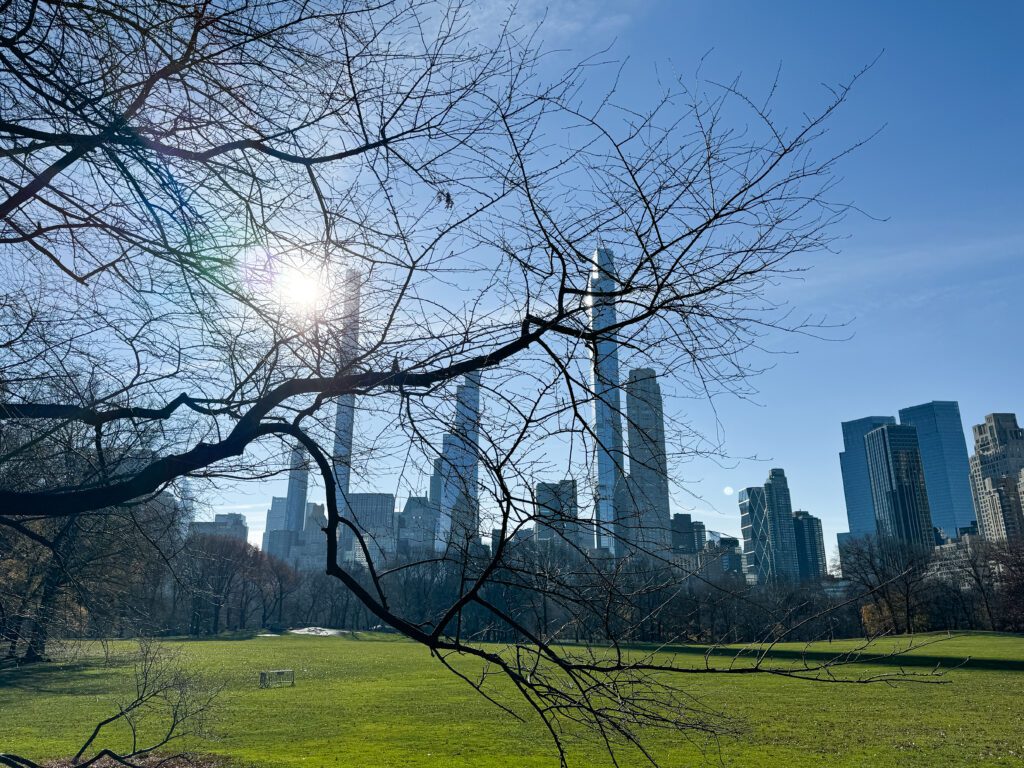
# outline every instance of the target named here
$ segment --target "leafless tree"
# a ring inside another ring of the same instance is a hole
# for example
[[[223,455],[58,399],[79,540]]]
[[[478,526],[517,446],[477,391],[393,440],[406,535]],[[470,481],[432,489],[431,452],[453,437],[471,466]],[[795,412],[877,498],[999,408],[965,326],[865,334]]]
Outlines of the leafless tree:
[[[821,139],[856,78],[832,90],[792,128],[772,114],[771,94],[753,100],[735,84],[672,81],[651,105],[593,84],[609,67],[591,59],[551,76],[545,53],[514,15],[492,32],[476,28],[470,7],[438,0],[236,0],[220,3],[169,0],[88,5],[39,0],[2,0],[0,28],[0,284],[0,422],[5,430],[0,525],[22,533],[41,520],[74,521],[192,482],[262,478],[282,439],[301,444],[327,489],[335,488],[334,404],[355,395],[365,425],[349,468],[355,475],[402,463],[409,472],[428,469],[451,422],[451,390],[465,375],[481,376],[487,407],[479,429],[480,512],[497,532],[488,551],[476,532],[415,564],[379,563],[371,539],[329,491],[325,567],[374,618],[429,648],[442,661],[465,654],[509,678],[561,747],[566,724],[583,723],[614,752],[622,742],[641,749],[644,727],[708,732],[716,723],[679,691],[679,678],[728,671],[831,677],[844,660],[780,668],[761,655],[752,666],[688,669],[629,646],[678,594],[679,573],[664,552],[638,545],[618,560],[595,554],[568,537],[566,563],[539,570],[515,554],[514,533],[534,523],[533,482],[541,476],[588,476],[596,442],[590,415],[597,396],[587,368],[600,343],[614,337],[625,366],[654,368],[692,398],[747,391],[751,366],[744,354],[769,330],[804,331],[815,328],[772,301],[769,290],[793,269],[793,256],[827,249],[848,206],[832,199],[835,164],[850,148],[829,151]],[[90,435],[73,483],[37,470],[67,457],[55,434],[68,427]],[[436,604],[407,606],[395,595],[412,567],[432,575]],[[592,253],[598,244],[618,254],[613,287],[594,288]],[[365,573],[338,558],[343,530],[368,563]],[[678,423],[676,454],[714,448]],[[508,610],[496,596],[525,588],[540,599]],[[594,329],[592,308],[615,301],[616,322]],[[357,344],[347,297],[354,280],[361,286]],[[294,279],[307,300],[301,308],[281,299]],[[601,644],[567,648],[559,640],[575,634]],[[509,638],[505,650],[476,642],[486,635]],[[486,674],[473,685],[489,696]]]
[[[184,736],[204,734],[208,715],[220,690],[195,674],[186,672],[177,655],[164,645],[150,639],[140,639],[132,661],[133,673],[130,688],[117,703],[115,712],[98,723],[71,760],[71,765],[83,768],[96,764],[119,764],[132,768],[139,761],[159,750],[166,752],[167,745]],[[0,754],[0,763],[8,768],[40,768],[35,762],[15,754]],[[111,739],[109,732],[117,727],[121,728],[120,736]],[[174,755],[164,755],[159,764],[174,760]],[[117,744],[97,749],[97,744]]]

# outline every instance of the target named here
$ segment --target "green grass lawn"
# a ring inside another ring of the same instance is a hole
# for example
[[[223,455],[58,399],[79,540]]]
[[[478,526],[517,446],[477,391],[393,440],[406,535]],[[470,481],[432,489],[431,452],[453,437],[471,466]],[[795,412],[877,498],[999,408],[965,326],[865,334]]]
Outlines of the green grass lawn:
[[[550,766],[558,764],[542,725],[534,717],[521,724],[500,712],[413,643],[391,637],[367,635],[354,638],[274,637],[180,643],[186,661],[224,684],[211,727],[213,739],[187,745],[198,751],[225,756],[240,764],[314,768],[318,766]],[[906,669],[926,670],[938,663],[949,667],[970,656],[972,662],[947,674],[946,684],[840,685],[763,676],[700,675],[683,680],[688,692],[747,726],[741,733],[704,748],[677,735],[651,734],[653,752],[665,766],[714,765],[745,766],[929,766],[1024,765],[1024,637],[975,634],[945,640],[908,654]],[[123,688],[131,668],[124,664],[106,665],[95,647],[71,661],[0,673],[0,749],[39,759],[72,755],[98,719],[112,712],[112,691]],[[260,691],[255,684],[259,669],[295,668],[297,686]],[[598,746],[582,741],[571,746],[570,765],[595,766],[611,764]],[[703,664],[701,655],[680,648],[678,664]],[[841,644],[815,646],[820,653],[833,653]],[[781,647],[778,656],[784,660],[795,648]],[[632,754],[622,764],[644,764]]]

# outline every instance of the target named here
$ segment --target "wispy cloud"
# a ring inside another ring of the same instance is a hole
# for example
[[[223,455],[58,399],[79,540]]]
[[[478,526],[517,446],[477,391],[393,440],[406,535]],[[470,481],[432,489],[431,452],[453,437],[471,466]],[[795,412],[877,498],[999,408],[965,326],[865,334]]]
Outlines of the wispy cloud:
[[[647,0],[641,0],[628,4],[628,10],[617,8],[599,0],[562,0],[558,3],[547,0],[522,0],[516,3],[499,0],[483,0],[474,4],[472,8],[472,19],[481,30],[495,29],[512,12],[520,23],[527,26],[542,25],[540,37],[546,42],[562,45],[576,39],[584,39],[589,47],[606,45],[619,32],[631,24],[633,20],[647,6]]]

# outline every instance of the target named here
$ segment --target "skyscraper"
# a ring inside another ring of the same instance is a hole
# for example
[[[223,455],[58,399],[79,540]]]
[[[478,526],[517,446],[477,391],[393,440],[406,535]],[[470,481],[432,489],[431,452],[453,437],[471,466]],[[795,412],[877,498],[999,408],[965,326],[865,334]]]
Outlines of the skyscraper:
[[[985,423],[973,427],[975,452],[970,459],[970,475],[979,531],[984,538],[993,541],[1008,541],[1018,543],[1024,541],[1024,513],[1021,494],[1024,465],[1024,433],[1018,425],[1016,415],[1011,413],[994,413],[986,416]]]
[[[773,576],[769,525],[764,487],[747,487],[739,491],[738,500],[741,517],[741,528],[745,561],[747,574],[756,577],[758,583],[766,584]]]
[[[479,470],[480,373],[474,372],[467,375],[456,391],[456,412],[452,431],[443,436],[441,456],[434,462],[435,476],[431,481],[431,492],[438,497],[438,520],[435,541],[435,551],[443,552],[453,545],[462,554],[478,540],[480,523],[478,494]]]
[[[954,401],[935,401],[899,410],[900,424],[916,426],[932,523],[949,538],[957,538],[959,528],[967,528],[975,518],[971,487],[967,448],[958,403]]]
[[[821,520],[805,511],[799,510],[793,512],[793,519],[795,539],[798,558],[799,574],[801,582],[813,582],[819,580],[827,575],[827,564],[822,529]]]
[[[272,502],[266,516],[266,520],[261,549],[263,552],[282,558],[281,554],[276,552],[272,552],[270,543],[271,539],[271,533],[276,531],[287,530],[286,525],[286,519],[287,497],[272,497]]]
[[[338,512],[343,518],[351,519],[351,510],[347,499],[350,487],[355,405],[355,394],[346,393],[338,396],[335,424],[335,435],[333,453],[333,460],[336,483],[335,496]],[[344,301],[344,323],[341,336],[339,354],[339,363],[342,369],[349,368],[358,355],[361,278],[356,270],[346,270],[346,289]]]
[[[625,482],[618,364],[618,341],[614,327],[617,322],[615,300],[611,294],[618,288],[613,255],[609,249],[599,248],[595,251],[590,282],[590,301],[591,329],[598,337],[592,359],[592,386],[595,400],[594,427],[594,464],[596,468],[595,496],[595,515],[596,547],[605,549],[612,554],[618,554],[616,524],[619,516],[618,503],[625,494]]]
[[[408,498],[399,519],[399,527],[398,531],[399,545],[402,554],[412,557],[422,557],[434,551],[434,543],[438,517],[437,506],[427,497],[414,497]]]
[[[784,470],[780,468],[772,468],[764,486],[765,498],[767,507],[773,564],[773,570],[777,578],[795,580],[799,578],[799,566],[793,522],[793,512],[789,487]]]
[[[393,558],[397,550],[397,529],[395,515],[395,496],[389,493],[349,493],[347,497],[353,519],[360,530],[372,563],[377,568],[387,560]],[[366,553],[358,543],[354,541],[351,550],[352,560],[366,564]]]
[[[799,577],[799,565],[788,482],[782,469],[772,468],[763,487],[749,487],[740,491],[739,500],[742,533],[748,574],[755,575],[760,584],[781,581],[796,581]]]
[[[291,450],[286,501],[285,524],[285,529],[297,532],[303,530],[305,518],[309,472],[306,462],[305,453],[300,443],[295,443]]]
[[[695,539],[694,521],[689,513],[678,513],[673,515],[671,521],[672,535],[671,539],[673,552],[681,554],[691,554],[696,552]]]
[[[869,474],[876,517],[878,534],[908,545],[929,547],[934,545],[934,537],[916,428],[908,425],[884,425],[868,433],[865,438]]]
[[[642,368],[630,371],[626,386],[628,437],[629,472],[627,484],[628,494],[623,503],[624,509],[619,510],[617,527],[621,529],[619,536],[645,553],[666,553],[672,547],[666,446],[665,441],[663,400],[654,370]]]
[[[708,541],[707,533],[705,524],[701,521],[695,521],[693,522],[694,534],[695,548],[697,552],[703,551]]]
[[[536,513],[536,536],[539,541],[551,541],[557,543],[563,543],[576,547],[586,548],[590,543],[582,541],[582,533],[585,529],[579,524],[577,498],[576,480],[567,479],[556,482],[538,482],[535,489]]]
[[[850,537],[854,538],[876,534],[875,511],[868,469],[864,438],[867,433],[881,426],[897,422],[892,416],[872,416],[842,423],[844,451],[839,454]]]

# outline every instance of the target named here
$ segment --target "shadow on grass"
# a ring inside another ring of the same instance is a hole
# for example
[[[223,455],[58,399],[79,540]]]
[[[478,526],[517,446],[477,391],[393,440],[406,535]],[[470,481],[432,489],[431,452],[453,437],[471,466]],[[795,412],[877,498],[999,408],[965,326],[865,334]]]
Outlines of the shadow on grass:
[[[110,693],[112,689],[111,675],[117,677],[125,666],[130,666],[130,662],[113,661],[109,664],[104,664],[94,658],[83,658],[78,660],[61,662],[43,662],[0,670],[0,695],[9,690],[23,690],[35,693],[90,695],[105,695]]]
[[[923,654],[915,651],[891,654],[880,651],[869,651],[849,655],[841,650],[813,650],[777,648],[771,650],[765,662],[769,665],[790,661],[786,668],[800,668],[799,662],[817,665],[840,659],[846,664],[896,668],[961,669],[1024,672],[1024,660],[963,657],[952,655]],[[727,660],[736,659],[738,664],[751,663],[758,655],[757,649],[741,650],[733,648],[713,648],[710,652],[706,646],[673,645],[661,647],[660,650],[686,656],[708,656],[716,660]]]

